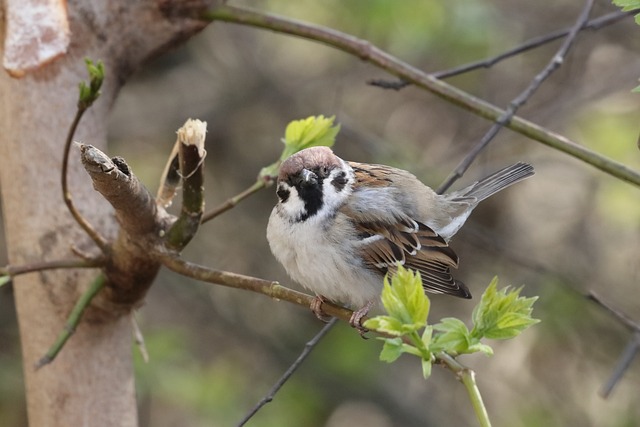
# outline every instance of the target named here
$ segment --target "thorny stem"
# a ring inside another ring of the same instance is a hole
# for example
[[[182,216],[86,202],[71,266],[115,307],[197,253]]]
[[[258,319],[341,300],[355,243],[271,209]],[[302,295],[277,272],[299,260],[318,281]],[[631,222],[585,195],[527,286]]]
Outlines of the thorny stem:
[[[260,179],[253,184],[249,187],[240,193],[235,196],[228,199],[219,206],[204,214],[201,220],[201,223],[204,223],[235,207],[238,203],[260,190],[266,188],[266,184],[264,180]]]
[[[381,50],[369,42],[332,29],[270,14],[262,13],[243,8],[222,5],[209,10],[202,18],[212,20],[218,20],[256,27],[293,35],[327,44],[375,65],[393,75],[397,76],[429,91],[440,97],[481,117],[495,121],[499,119],[505,112],[501,109],[485,101],[435,78],[416,68]],[[621,163],[615,161],[520,117],[514,116],[505,126],[528,137],[581,160],[615,177],[640,187],[640,173]]]
[[[94,241],[104,254],[109,253],[109,244],[80,213],[76,208],[73,202],[71,194],[68,187],[67,173],[68,169],[69,156],[72,140],[78,125],[83,115],[87,109],[87,107],[78,106],[76,114],[70,127],[66,139],[64,149],[61,177],[61,184],[64,201],[69,211],[77,222]]]

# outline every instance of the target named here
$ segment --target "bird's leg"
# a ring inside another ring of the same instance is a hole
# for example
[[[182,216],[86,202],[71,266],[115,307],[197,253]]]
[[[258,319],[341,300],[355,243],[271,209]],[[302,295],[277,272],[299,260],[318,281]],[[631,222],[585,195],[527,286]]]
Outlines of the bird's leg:
[[[366,316],[373,305],[375,300],[369,300],[364,306],[357,310],[353,312],[348,323],[360,333],[361,337],[365,338],[364,334],[369,331],[362,326],[362,319]]]
[[[326,323],[332,318],[329,316],[322,310],[322,304],[327,300],[321,295],[316,295],[312,300],[310,304],[310,308],[317,318]]]

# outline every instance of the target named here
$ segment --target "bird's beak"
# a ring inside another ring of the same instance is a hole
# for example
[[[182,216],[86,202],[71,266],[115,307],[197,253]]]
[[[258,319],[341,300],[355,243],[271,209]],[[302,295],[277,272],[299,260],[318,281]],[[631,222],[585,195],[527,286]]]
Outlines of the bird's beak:
[[[305,186],[309,186],[317,184],[318,180],[318,178],[316,174],[311,171],[307,169],[303,169],[300,175],[302,179],[301,184],[301,185]]]

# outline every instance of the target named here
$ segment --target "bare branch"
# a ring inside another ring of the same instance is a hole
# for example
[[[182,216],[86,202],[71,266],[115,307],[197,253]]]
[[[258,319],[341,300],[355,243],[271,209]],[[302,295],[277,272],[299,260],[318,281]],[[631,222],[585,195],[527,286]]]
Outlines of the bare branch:
[[[430,75],[439,79],[443,79],[455,76],[471,71],[483,68],[489,68],[502,61],[525,52],[545,45],[566,36],[571,32],[573,27],[551,32],[529,40],[518,46],[493,57],[469,63],[446,70],[438,71],[430,73]],[[588,21],[581,27],[580,31],[589,30],[598,30],[606,26],[614,24],[638,12],[638,11],[625,12],[617,11]],[[391,81],[383,79],[374,79],[367,82],[368,84],[386,89],[399,90],[412,84],[404,80]]]
[[[301,353],[269,391],[245,416],[238,424],[238,427],[244,426],[262,407],[271,402],[280,389],[297,370],[311,353],[312,351],[320,341],[333,327],[337,322],[338,318],[333,318],[310,340],[305,345]]]
[[[277,282],[230,272],[212,269],[189,262],[169,253],[160,253],[156,255],[162,264],[171,270],[182,275],[201,281],[239,289],[247,290],[265,295],[274,299],[285,301],[309,308],[313,299],[311,295],[296,291],[282,286]],[[325,314],[338,318],[346,322],[351,318],[353,311],[327,301],[323,303],[322,309]]]
[[[633,334],[623,352],[612,374],[600,391],[601,396],[606,399],[610,394],[621,379],[633,360],[640,351],[640,324],[631,319],[629,316],[602,300],[595,292],[591,291],[588,296],[588,298],[607,310],[611,314],[616,318],[616,320],[631,330]]]
[[[561,66],[567,53],[572,45],[576,37],[587,21],[590,12],[593,6],[593,0],[587,0],[583,9],[574,25],[562,45],[544,69],[536,75],[527,88],[516,97],[511,102],[505,111],[491,127],[478,143],[476,144],[437,190],[440,195],[445,191],[458,179],[465,173],[475,159],[487,146],[507,123],[512,119],[519,108],[527,102],[527,101],[550,75]]]
[[[37,262],[16,266],[10,265],[0,268],[0,275],[5,275],[13,277],[23,274],[41,271],[56,269],[83,268],[94,268],[103,267],[105,260],[102,258],[95,258],[93,259],[74,259]]]
[[[429,91],[481,117],[494,121],[498,120],[505,112],[501,109],[483,100],[452,86],[441,80],[437,79],[385,52],[366,41],[332,29],[270,14],[262,13],[243,8],[228,6],[220,6],[212,9],[203,15],[204,19],[217,20],[262,28],[321,42],[356,56],[385,70],[391,74],[397,76]],[[515,115],[505,126],[530,138],[581,160],[615,177],[640,187],[640,173],[627,166],[588,149],[562,136]]]
[[[254,184],[237,195],[228,199],[220,205],[212,210],[203,215],[201,222],[204,223],[231,209],[243,200],[260,190],[266,188],[266,184],[264,180],[257,180]]]

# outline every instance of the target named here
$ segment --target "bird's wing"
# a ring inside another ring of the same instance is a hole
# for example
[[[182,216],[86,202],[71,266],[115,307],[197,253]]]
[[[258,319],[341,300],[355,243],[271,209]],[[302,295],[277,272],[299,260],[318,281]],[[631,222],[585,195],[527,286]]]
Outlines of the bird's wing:
[[[389,182],[370,172],[370,168],[364,171],[354,168],[356,183],[349,202],[340,210],[352,221],[361,242],[360,249],[362,258],[367,266],[383,274],[394,271],[399,263],[406,267],[420,272],[425,290],[436,293],[442,293],[467,298],[472,297],[466,286],[452,277],[450,269],[458,267],[458,257],[443,238],[426,225],[410,217],[395,203],[388,203],[394,198],[392,192],[397,190]]]

